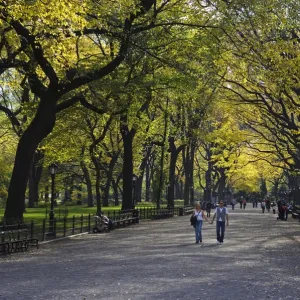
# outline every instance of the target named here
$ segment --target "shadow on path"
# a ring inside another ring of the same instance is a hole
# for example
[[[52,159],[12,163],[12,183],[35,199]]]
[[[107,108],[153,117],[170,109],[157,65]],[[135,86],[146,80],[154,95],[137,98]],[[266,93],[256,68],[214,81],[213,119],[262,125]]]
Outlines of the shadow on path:
[[[0,260],[0,273],[1,283],[0,300],[29,299],[109,299],[113,300],[124,299],[214,299],[218,300],[233,299],[300,299],[300,224],[292,220],[285,222],[276,220],[276,215],[266,213],[262,214],[258,208],[230,211],[230,225],[226,230],[224,245],[217,245],[215,239],[215,226],[205,223],[203,227],[204,246],[195,245],[193,228],[189,224],[189,216],[175,218],[163,221],[146,222],[105,234],[83,235],[56,243],[46,244],[39,250],[28,253],[11,255]]]

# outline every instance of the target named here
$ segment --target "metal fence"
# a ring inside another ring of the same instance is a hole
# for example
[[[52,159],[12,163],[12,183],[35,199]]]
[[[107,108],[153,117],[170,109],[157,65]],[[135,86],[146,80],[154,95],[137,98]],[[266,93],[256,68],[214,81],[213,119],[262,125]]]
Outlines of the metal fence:
[[[41,241],[46,241],[69,236],[80,233],[89,232],[94,228],[94,216],[90,214],[86,215],[67,217],[65,213],[67,211],[62,211],[62,218],[58,217],[50,221],[48,217],[39,222],[35,222],[33,221],[25,223],[20,223],[11,225],[7,225],[4,223],[0,225],[0,229],[3,232],[14,230],[15,231],[26,229],[30,238],[37,238]],[[141,208],[133,210],[128,210],[124,211],[120,210],[111,210],[105,213],[112,221],[120,219],[125,214],[130,214],[138,212],[139,218],[141,220],[152,219],[152,220],[166,217],[170,217],[175,215],[182,216],[190,213],[193,207],[187,206],[186,207],[164,208]]]

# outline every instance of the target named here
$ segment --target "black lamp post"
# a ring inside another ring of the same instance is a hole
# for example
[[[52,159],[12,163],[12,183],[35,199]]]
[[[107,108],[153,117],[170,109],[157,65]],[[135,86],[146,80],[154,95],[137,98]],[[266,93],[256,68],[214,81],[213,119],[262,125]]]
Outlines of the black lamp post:
[[[57,172],[58,167],[56,164],[52,163],[49,167],[49,172],[51,176],[51,207],[49,215],[49,232],[54,233],[54,202],[55,184],[55,176]]]
[[[133,199],[132,201],[133,203],[132,207],[134,210],[135,206],[136,190],[136,183],[138,179],[138,178],[134,173],[132,176],[132,181],[133,195]]]

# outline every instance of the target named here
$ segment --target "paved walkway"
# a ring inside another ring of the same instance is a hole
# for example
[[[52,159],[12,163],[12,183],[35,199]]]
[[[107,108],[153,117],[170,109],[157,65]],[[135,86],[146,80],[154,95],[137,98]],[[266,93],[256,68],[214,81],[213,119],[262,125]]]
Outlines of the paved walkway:
[[[300,224],[293,220],[286,221],[276,221],[276,216],[268,213],[262,214],[259,209],[247,208],[243,211],[238,208],[233,213],[230,209],[230,226],[226,230],[226,237],[224,245],[217,245],[215,239],[215,225],[204,223],[203,234],[205,243],[202,247],[194,243],[193,229],[189,224],[189,216],[179,217],[170,220],[145,222],[106,234],[86,235],[42,246],[40,250],[34,250],[29,253],[19,253],[0,259],[0,299],[10,300],[21,299],[59,299],[63,300],[104,299],[118,300],[122,299],[171,299],[210,299],[214,300],[237,299],[300,299]]]

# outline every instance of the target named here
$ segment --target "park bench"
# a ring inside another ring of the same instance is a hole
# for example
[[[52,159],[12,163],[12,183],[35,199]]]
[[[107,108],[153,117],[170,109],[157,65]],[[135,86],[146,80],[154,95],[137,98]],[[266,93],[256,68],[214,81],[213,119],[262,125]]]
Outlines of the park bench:
[[[135,211],[132,211],[128,212],[120,213],[117,217],[116,215],[112,221],[114,227],[117,227],[124,226],[136,223],[139,223],[139,219],[138,215]]]
[[[11,253],[10,252],[10,246],[9,242],[5,241],[5,232],[1,232],[1,236],[0,249],[0,253],[7,254]]]
[[[14,236],[16,233],[17,237],[17,240],[22,240],[25,245],[26,251],[30,245],[31,248],[32,247],[36,247],[38,250],[39,244],[38,245],[39,241],[37,238],[29,237],[29,233],[28,229],[23,229],[19,230],[15,230],[17,231],[13,232]]]
[[[36,238],[28,237],[28,230],[26,229],[19,229],[15,230],[3,231],[1,234],[1,241],[2,241],[0,245],[3,244],[3,246],[1,247],[3,254],[16,252],[20,250],[23,252],[27,250],[29,246],[33,246],[37,248],[38,248],[38,244],[39,240]]]
[[[292,218],[297,219],[298,219],[300,223],[300,210],[294,210],[292,213]]]
[[[195,209],[194,206],[185,206],[184,209],[184,213],[183,211],[184,215],[188,215],[193,213],[194,209]]]
[[[10,230],[8,233],[10,245],[10,253],[16,252],[19,250],[24,251],[24,249],[27,250],[27,243],[26,243],[21,239],[21,235],[23,231],[24,230]]]
[[[152,215],[152,220],[156,220],[161,219],[171,218],[173,217],[173,213],[168,210],[159,210],[156,214]]]

